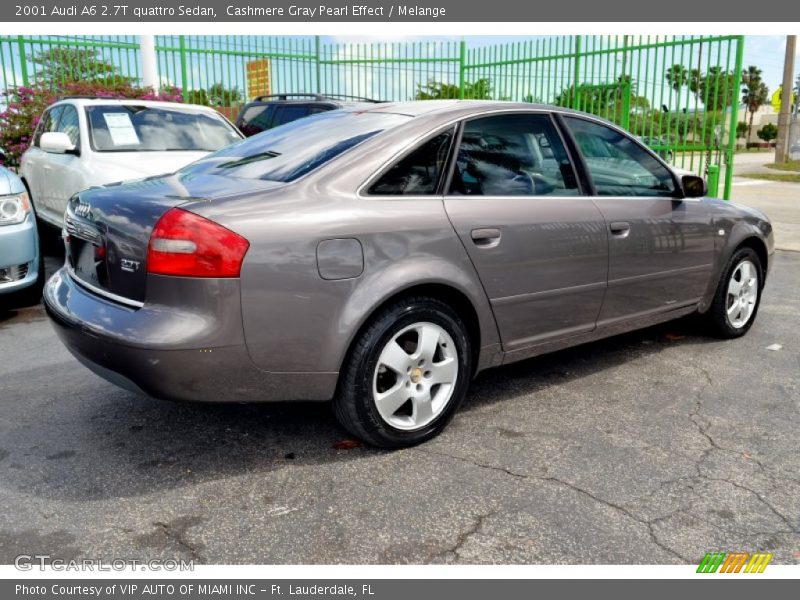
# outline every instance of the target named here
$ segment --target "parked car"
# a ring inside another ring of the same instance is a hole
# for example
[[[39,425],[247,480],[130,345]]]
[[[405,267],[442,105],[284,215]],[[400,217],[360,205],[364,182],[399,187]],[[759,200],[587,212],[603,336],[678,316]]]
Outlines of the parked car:
[[[706,197],[702,178],[673,171],[662,159],[615,125],[589,115],[554,107],[482,101],[423,101],[332,111],[295,121],[209,155],[169,176],[88,190],[71,198],[66,219],[66,265],[45,285],[45,302],[61,339],[82,363],[116,384],[160,398],[201,401],[333,400],[336,415],[347,430],[376,446],[397,447],[423,442],[442,430],[462,400],[474,375],[481,370],[694,313],[700,313],[717,334],[731,339],[745,334],[755,317],[774,247],[770,222],[757,211]],[[601,167],[595,144],[628,157],[622,173]]]
[[[68,200],[73,194],[89,187],[172,172],[191,162],[242,138],[234,126],[212,108],[194,105],[127,99],[72,97],[55,103],[45,110],[34,133],[31,146],[22,156],[20,174],[28,189],[38,218],[60,229]]]
[[[0,167],[0,307],[18,307],[38,303],[41,298],[44,281],[44,273],[43,262],[39,247],[36,223],[24,185],[17,175],[4,167]]]
[[[352,96],[293,93],[294,94],[277,94],[261,96],[242,107],[236,121],[236,125],[244,135],[248,137],[301,118],[320,113],[347,107],[368,106],[377,102],[371,99]]]

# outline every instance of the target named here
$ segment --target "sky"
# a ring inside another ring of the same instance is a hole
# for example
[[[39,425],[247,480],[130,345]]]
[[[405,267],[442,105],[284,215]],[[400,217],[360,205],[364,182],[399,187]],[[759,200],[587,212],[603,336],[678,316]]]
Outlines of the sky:
[[[763,78],[772,93],[782,83],[784,58],[786,46],[786,36],[745,36],[744,69],[749,65],[755,65],[763,70]],[[343,43],[357,41],[397,42],[404,41],[461,40],[460,36],[424,37],[406,36],[388,37],[384,36],[372,38],[367,37],[339,36],[322,36],[322,42]],[[465,39],[470,47],[478,47],[534,39],[540,36],[466,36]],[[795,74],[800,74],[800,44],[798,44],[795,60]]]

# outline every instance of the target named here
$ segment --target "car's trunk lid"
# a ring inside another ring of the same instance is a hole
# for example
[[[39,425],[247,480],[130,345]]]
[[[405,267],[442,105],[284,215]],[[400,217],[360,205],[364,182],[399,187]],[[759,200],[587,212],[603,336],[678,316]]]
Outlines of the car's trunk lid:
[[[260,188],[268,189],[277,186],[274,182],[245,180],[203,174],[191,175],[179,174],[144,179],[122,184],[114,184],[84,191],[70,198],[65,216],[66,258],[72,275],[81,283],[120,302],[136,305],[144,302],[146,293],[147,268],[146,263],[150,235],[158,220],[171,208],[195,202],[256,191]]]

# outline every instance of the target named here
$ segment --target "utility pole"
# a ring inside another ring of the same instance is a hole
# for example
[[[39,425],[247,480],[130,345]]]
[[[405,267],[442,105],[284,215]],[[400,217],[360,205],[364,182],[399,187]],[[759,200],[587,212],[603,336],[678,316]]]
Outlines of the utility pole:
[[[796,34],[787,36],[780,112],[778,119],[778,133],[776,141],[775,160],[776,164],[788,161],[788,146],[792,104],[794,67],[794,60],[796,49]]]
[[[157,93],[159,90],[159,83],[157,75],[157,65],[155,43],[155,39],[153,35],[140,35],[139,42],[142,65],[142,72],[143,86],[150,87]]]

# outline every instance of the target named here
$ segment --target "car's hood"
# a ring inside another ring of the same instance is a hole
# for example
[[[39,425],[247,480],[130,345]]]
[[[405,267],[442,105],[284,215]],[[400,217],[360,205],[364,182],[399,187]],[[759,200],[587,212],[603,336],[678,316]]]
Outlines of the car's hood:
[[[119,152],[97,153],[92,161],[92,185],[101,185],[152,176],[173,173],[184,166],[210,154],[204,151],[170,151],[168,152]]]
[[[25,190],[24,186],[18,176],[4,167],[0,167],[0,196],[21,193]]]

